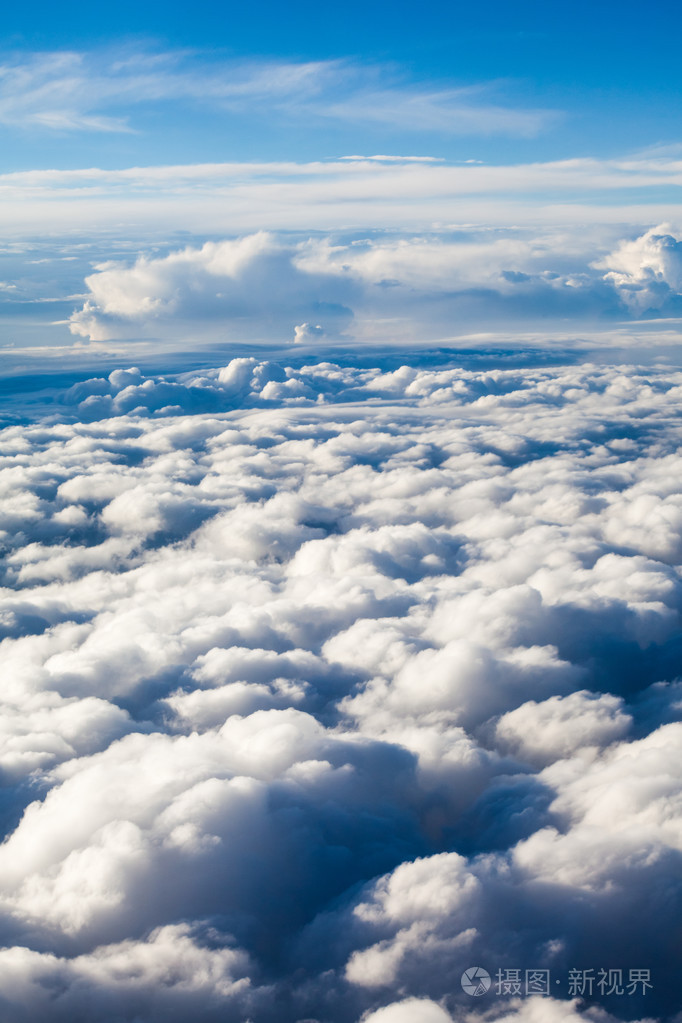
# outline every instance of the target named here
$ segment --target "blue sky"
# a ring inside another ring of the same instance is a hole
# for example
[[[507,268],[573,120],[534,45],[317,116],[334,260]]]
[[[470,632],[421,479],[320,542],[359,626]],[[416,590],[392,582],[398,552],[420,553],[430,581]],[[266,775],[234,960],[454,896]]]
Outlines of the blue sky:
[[[607,156],[649,146],[676,144],[680,135],[680,68],[676,50],[680,16],[674,5],[594,4],[425,3],[358,3],[323,5],[301,1],[290,4],[260,3],[246,5],[206,3],[163,5],[120,3],[114,9],[83,3],[31,6],[31,18],[18,6],[4,15],[3,168],[100,166],[118,167],[136,163],[229,160],[331,158],[360,150],[514,162],[588,155]],[[438,95],[443,118],[388,116],[387,100]],[[261,79],[235,103],[218,94],[215,84],[249,76],[244,63],[252,70],[271,68],[271,92]],[[56,67],[38,79],[34,53],[82,53],[81,64]],[[15,115],[57,110],[61,98],[82,120],[22,123]],[[292,83],[283,88],[274,68],[310,65],[323,64],[295,89]],[[383,96],[385,117],[359,117],[366,97]],[[482,115],[467,124],[446,114],[463,105]],[[490,108],[509,112],[508,128],[489,117]],[[95,130],[105,124],[129,128],[128,132]],[[61,94],[67,78],[75,88],[68,97]],[[345,116],[332,110],[343,102],[349,107]],[[99,89],[91,83],[99,71]]]

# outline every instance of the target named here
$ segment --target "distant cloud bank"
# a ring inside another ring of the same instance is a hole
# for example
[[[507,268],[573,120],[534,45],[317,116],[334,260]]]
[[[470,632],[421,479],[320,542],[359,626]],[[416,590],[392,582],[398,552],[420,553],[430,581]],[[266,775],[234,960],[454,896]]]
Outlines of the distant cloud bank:
[[[682,244],[665,225],[649,230],[634,240],[620,241],[612,252],[595,261],[572,233],[464,232],[458,237],[421,236],[359,239],[349,243],[316,236],[298,242],[266,232],[174,251],[158,257],[140,256],[132,266],[109,261],[85,279],[90,295],[69,322],[72,333],[97,341],[160,334],[165,337],[224,331],[226,337],[284,340],[347,336],[389,339],[443,336],[464,323],[483,327],[502,322],[530,323],[549,318],[581,322],[682,314]]]
[[[459,162],[391,156],[333,156],[320,160],[274,160],[134,166],[115,169],[99,168],[22,170],[0,175],[0,194],[5,201],[5,237],[26,240],[49,231],[55,237],[73,240],[75,231],[89,238],[166,244],[176,231],[189,232],[195,237],[231,237],[260,230],[306,232],[397,230],[418,233],[466,230],[508,231],[521,228],[542,234],[551,227],[587,242],[617,241],[625,229],[643,232],[654,224],[678,220],[682,162],[677,154],[644,153],[607,159],[587,158],[487,163],[472,159]]]

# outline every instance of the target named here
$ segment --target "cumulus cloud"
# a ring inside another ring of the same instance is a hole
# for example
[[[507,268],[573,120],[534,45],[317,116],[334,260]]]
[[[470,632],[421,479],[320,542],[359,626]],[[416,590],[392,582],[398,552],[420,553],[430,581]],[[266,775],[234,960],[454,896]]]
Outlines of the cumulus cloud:
[[[0,469],[2,712],[0,743],[0,1007],[5,1019],[261,1021],[599,1023],[672,1019],[677,1010],[680,832],[680,627],[679,404],[682,374],[669,368],[484,360],[367,358],[320,361],[295,348],[296,359],[235,358],[223,366],[164,376],[125,366],[51,394],[50,417],[4,428]],[[259,260],[288,260],[294,276],[312,253],[260,237],[144,262],[137,271],[201,288],[209,277],[226,278],[238,300],[240,273],[255,278]],[[545,970],[553,985],[542,999],[497,979]],[[491,973],[490,991],[476,1000],[461,987],[462,972],[476,964]],[[143,302],[117,267],[108,269],[111,301]],[[599,987],[600,972],[621,970],[622,992]],[[592,971],[592,989],[571,987],[571,972]],[[650,987],[631,979],[649,969]]]
[[[681,280],[675,238],[651,230],[634,242],[625,242],[611,255],[595,262],[582,239],[557,231],[541,236],[515,232],[488,234],[474,230],[455,238],[437,234],[344,240],[327,237],[290,238],[263,232],[150,257],[141,254],[132,265],[108,261],[85,279],[89,293],[83,306],[69,317],[71,332],[97,341],[164,334],[165,339],[193,336],[287,340],[313,347],[346,335],[367,339],[442,336],[476,322],[478,328],[509,321],[531,323],[545,317],[560,317],[579,322],[651,315],[656,309],[674,313]]]
[[[554,696],[539,704],[534,701],[524,704],[505,714],[499,721],[496,731],[498,741],[506,743],[526,757],[555,759],[559,755],[569,755],[584,747],[599,748],[623,737],[629,730],[632,718],[622,712],[622,700],[609,694],[599,696],[586,692],[576,692],[563,697]]]
[[[323,338],[325,334],[324,328],[319,324],[311,324],[307,322],[294,327],[294,343],[303,343]]]
[[[490,1023],[582,1023],[613,1023],[613,1016],[598,1009],[581,1012],[575,1000],[569,1003],[561,1002],[548,998],[531,998],[524,1002],[514,999],[508,1009],[494,1009],[481,1015],[470,1013],[460,1017],[465,1023],[483,1019]],[[410,998],[382,1008],[363,1018],[362,1023],[409,1023],[413,1020],[417,1023],[451,1023],[452,1017],[439,1005],[431,1000]]]
[[[682,291],[682,242],[673,235],[669,224],[652,228],[634,240],[624,241],[611,253],[601,260],[594,263],[594,267],[606,269],[605,279],[611,282],[626,306],[636,314],[660,310],[666,307],[677,308]]]
[[[45,1019],[64,1021],[83,1018],[84,1006],[91,1020],[140,1018],[140,1012],[151,1021],[170,1020],[181,1021],[194,1013],[198,1004],[205,1005],[205,1019],[217,1019],[226,1006],[251,1002],[248,959],[243,953],[220,942],[215,944],[216,935],[206,930],[197,936],[189,925],[180,924],[154,930],[145,941],[128,940],[98,948],[95,954],[64,958],[20,948],[0,950],[0,974],[3,986],[2,1008],[8,1019],[26,1019],[17,1003],[29,999],[31,1011]],[[55,988],[62,993],[55,998]]]
[[[382,1008],[363,1017],[363,1023],[411,1023],[451,1023],[451,1016],[434,1002],[426,999],[418,999],[410,998]]]
[[[190,322],[196,327],[203,321],[221,321],[231,333],[270,335],[273,331],[287,334],[296,319],[321,311],[333,332],[352,318],[352,312],[342,303],[354,293],[353,283],[301,268],[295,262],[295,250],[265,232],[233,241],[208,242],[199,249],[187,248],[153,260],[141,256],[133,267],[105,265],[85,280],[92,296],[71,319],[71,332],[99,340],[151,329],[188,331]],[[307,328],[305,336],[315,336],[322,328]]]

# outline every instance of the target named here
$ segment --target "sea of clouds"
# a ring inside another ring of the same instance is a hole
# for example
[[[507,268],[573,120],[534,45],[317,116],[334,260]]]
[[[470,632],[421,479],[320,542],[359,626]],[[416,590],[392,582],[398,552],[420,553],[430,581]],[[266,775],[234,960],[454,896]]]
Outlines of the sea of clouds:
[[[0,460],[1,656],[0,1016],[4,1023],[188,1023],[484,1023],[559,1023],[679,1020],[681,710],[682,373],[669,367],[506,360],[426,366],[416,358],[383,365],[365,355],[332,361],[241,358],[202,372],[148,376],[133,367],[82,380],[54,395],[50,413],[4,426]],[[459,979],[473,965],[489,971],[550,970],[552,996],[467,995]],[[92,283],[91,317],[124,316],[134,275],[176,273],[170,260],[129,271],[125,281],[105,269]],[[612,284],[635,295],[652,286],[653,276],[634,280],[625,248]],[[594,970],[593,994],[570,991],[569,970]],[[599,970],[623,970],[622,993],[598,990]],[[630,970],[650,969],[651,988],[628,991]],[[219,251],[192,258],[202,283]],[[649,239],[656,258],[679,259],[665,243]]]

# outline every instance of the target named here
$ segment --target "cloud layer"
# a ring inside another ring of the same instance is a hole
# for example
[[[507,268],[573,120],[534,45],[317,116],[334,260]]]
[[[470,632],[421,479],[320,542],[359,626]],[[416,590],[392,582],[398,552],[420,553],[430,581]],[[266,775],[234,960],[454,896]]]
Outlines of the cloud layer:
[[[682,244],[662,227],[650,230],[635,240],[620,242],[614,251],[592,262],[576,236],[554,232],[539,235],[469,232],[456,237],[422,236],[346,240],[312,237],[298,241],[263,232],[237,239],[206,243],[153,257],[140,256],[132,266],[109,261],[85,279],[90,294],[81,309],[71,315],[70,331],[96,341],[154,335],[187,337],[190,333],[305,342],[342,336],[381,338],[439,337],[473,324],[479,329],[511,320],[532,323],[544,318],[579,322],[682,313]]]
[[[0,849],[0,1004],[6,1021],[215,1020],[445,1023],[449,1019],[522,1023],[673,1019],[678,965],[673,943],[679,920],[681,705],[678,675],[682,514],[679,464],[681,375],[674,371],[590,365],[532,368],[356,364],[351,358],[295,366],[245,357],[201,374],[149,378],[133,367],[77,383],[56,402],[51,420],[3,430],[0,521],[5,552],[0,608],[3,636],[2,816],[5,840]],[[553,997],[520,997],[491,988],[479,1001],[462,990],[460,974],[475,964],[496,971],[550,970]],[[195,258],[202,276],[244,258],[238,246],[203,250],[180,264],[184,281]],[[569,990],[569,970],[594,970],[593,992]],[[623,970],[624,992],[597,989],[601,970]],[[652,988],[626,990],[631,970],[650,969]]]
[[[258,230],[325,231],[362,231],[361,237],[380,229],[413,232],[481,229],[490,235],[524,227],[542,238],[551,224],[585,248],[596,239],[612,243],[623,237],[624,228],[640,234],[658,222],[679,221],[678,189],[682,179],[682,164],[676,152],[627,154],[607,159],[583,158],[542,161],[448,162],[431,158],[359,156],[343,157],[335,144],[329,158],[306,160],[303,153],[287,160],[212,162],[139,166],[159,159],[158,152],[137,158],[137,165],[116,169],[99,168],[18,170],[0,175],[0,194],[5,201],[5,237],[25,240],[50,231],[73,243],[74,231],[92,240],[103,235],[110,238],[168,243],[169,233],[180,231],[215,239]],[[556,252],[561,253],[560,239],[555,239]]]

